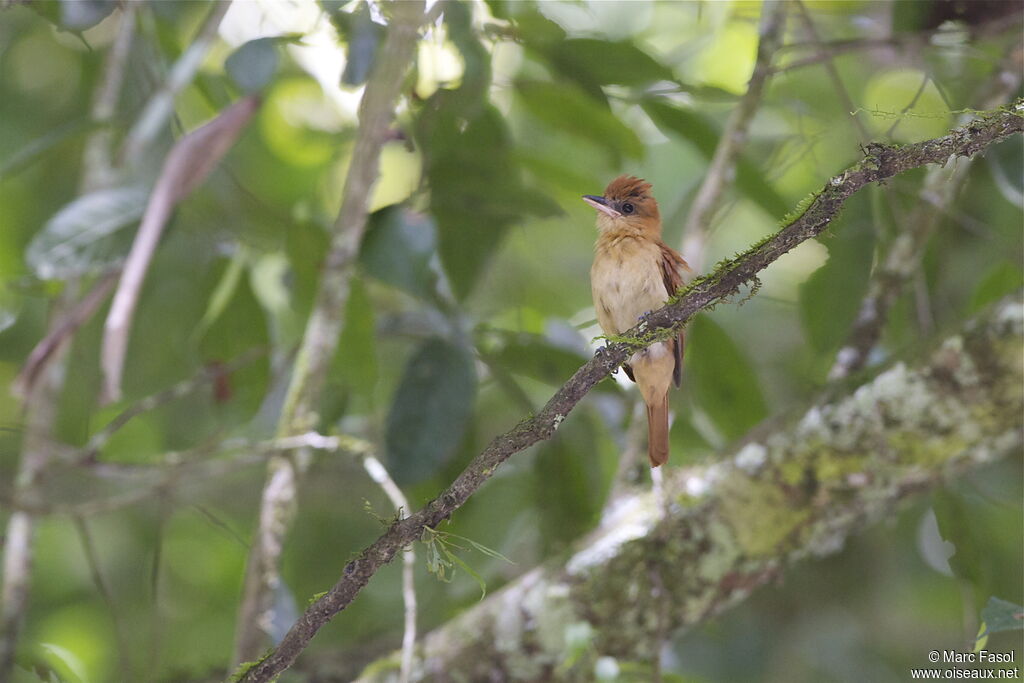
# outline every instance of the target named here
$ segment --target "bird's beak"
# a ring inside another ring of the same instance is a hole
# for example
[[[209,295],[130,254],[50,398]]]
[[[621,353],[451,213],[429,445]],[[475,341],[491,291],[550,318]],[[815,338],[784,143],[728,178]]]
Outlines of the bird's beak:
[[[584,195],[582,199],[596,209],[614,218],[623,215],[611,206],[605,198],[601,196],[588,195]]]

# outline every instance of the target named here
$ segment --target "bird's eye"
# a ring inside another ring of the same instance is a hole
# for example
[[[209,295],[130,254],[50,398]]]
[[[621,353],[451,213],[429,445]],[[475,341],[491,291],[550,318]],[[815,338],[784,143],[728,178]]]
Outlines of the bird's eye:
[[[621,205],[621,210],[623,214],[631,214],[634,212],[635,208],[633,204],[629,202],[626,202]]]

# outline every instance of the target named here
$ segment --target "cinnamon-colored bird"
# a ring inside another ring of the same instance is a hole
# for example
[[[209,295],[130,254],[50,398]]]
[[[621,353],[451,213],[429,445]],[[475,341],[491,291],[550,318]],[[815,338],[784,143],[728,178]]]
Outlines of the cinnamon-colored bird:
[[[598,232],[591,274],[592,294],[598,322],[607,335],[622,334],[637,324],[641,316],[660,307],[687,281],[690,270],[683,257],[661,240],[662,228],[657,202],[651,194],[651,185],[638,177],[623,175],[610,182],[602,196],[584,195],[583,199],[598,211],[596,224]],[[636,383],[646,404],[649,430],[648,452],[651,468],[667,463],[669,451],[668,392],[671,384],[680,385],[684,339],[681,331],[677,338],[656,343],[632,355],[623,365],[626,375]]]

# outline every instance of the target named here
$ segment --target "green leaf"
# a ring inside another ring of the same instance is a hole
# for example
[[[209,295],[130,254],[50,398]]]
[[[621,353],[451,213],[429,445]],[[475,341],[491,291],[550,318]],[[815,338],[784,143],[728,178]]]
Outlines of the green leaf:
[[[566,32],[558,23],[550,19],[538,10],[537,3],[532,3],[513,1],[514,2],[491,3],[491,9],[495,17],[513,21],[515,39],[529,46],[533,46],[557,43],[566,39]]]
[[[527,376],[554,386],[558,386],[565,382],[576,370],[588,360],[586,356],[552,344],[542,336],[520,333],[491,331],[489,341],[496,344],[496,349],[488,353],[488,362],[499,364],[510,372]]]
[[[233,297],[237,289],[248,260],[248,251],[244,248],[240,247],[232,257],[208,301],[206,310],[194,333],[194,337],[199,337],[220,317]]]
[[[137,222],[143,214],[149,192],[145,187],[132,186],[100,190],[79,197],[64,207],[49,220],[27,247],[26,261],[40,279],[64,279],[96,272],[122,259],[130,243],[131,235],[123,234],[123,229]]]
[[[273,37],[253,39],[245,43],[235,50],[225,61],[225,69],[228,75],[243,92],[250,93],[264,89],[276,73],[279,58],[278,57],[276,44],[281,39]]]
[[[667,134],[677,134],[693,144],[704,157],[709,160],[713,157],[720,138],[718,129],[710,119],[694,111],[676,107],[654,100],[645,100],[641,106],[658,128]],[[787,204],[774,188],[766,181],[764,172],[745,155],[741,153],[736,162],[736,187],[772,217],[778,219],[785,215],[788,210]]]
[[[1003,261],[992,266],[978,284],[972,296],[969,306],[969,313],[973,314],[1024,286],[1024,273],[1018,265],[1008,261]]]
[[[689,325],[687,336],[687,382],[696,403],[706,412],[720,432],[728,439],[738,438],[767,416],[767,407],[753,366],[738,346],[729,338],[728,334],[707,315],[699,315]]]
[[[436,102],[440,109],[426,109],[418,122],[417,139],[424,151],[425,173],[430,185],[430,209],[437,221],[439,255],[456,297],[465,298],[488,263],[491,255],[499,246],[507,228],[529,214],[546,215],[559,210],[543,193],[528,190],[521,184],[519,170],[511,155],[511,144],[502,116],[492,107],[486,106],[470,120],[459,119],[462,103],[441,96]]]
[[[634,86],[675,79],[671,69],[657,61],[630,41],[611,41],[587,38],[578,38],[554,42],[545,52],[553,67],[574,82],[590,82],[602,85],[623,85]]]
[[[349,298],[346,305],[344,326],[340,337],[334,364],[334,368],[341,380],[358,392],[367,395],[372,395],[378,377],[377,348],[374,307],[362,281],[356,278],[351,279]]]
[[[981,613],[981,617],[987,627],[985,635],[1004,631],[1017,630],[1024,630],[1024,607],[992,596]]]
[[[342,11],[341,7],[348,3],[337,0],[321,0],[321,4],[336,27],[342,39],[348,46],[344,71],[341,80],[342,85],[356,86],[365,83],[371,71],[384,31],[384,27],[373,22],[368,3],[362,2],[351,12]]]
[[[821,241],[829,249],[829,259],[800,286],[800,306],[801,318],[811,344],[814,349],[827,355],[832,354],[843,342],[858,313],[861,302],[866,291],[872,264],[874,245],[874,236],[866,222],[850,222],[837,231],[833,237]]]
[[[516,82],[516,93],[531,114],[550,126],[586,140],[609,151],[616,166],[623,155],[636,160],[643,158],[645,149],[637,134],[606,108],[600,106],[590,97],[577,87],[564,83],[558,84],[544,81],[523,79]]]
[[[473,548],[489,557],[502,560],[510,564],[516,564],[498,551],[488,547],[467,537],[449,532],[445,532],[447,537],[454,538],[466,542]]]
[[[398,484],[411,484],[431,476],[455,453],[471,417],[475,397],[476,381],[472,357],[468,349],[433,337],[422,344],[406,365],[387,419],[386,444],[390,470]]]
[[[481,590],[480,601],[486,596],[486,584],[482,577],[454,552],[447,552],[447,556],[451,562],[463,570],[476,581]]]
[[[923,2],[893,2],[891,6],[891,15],[892,29],[894,33],[914,32],[920,31],[928,26],[930,15],[937,9],[931,3]]]
[[[434,291],[436,277],[430,266],[430,260],[436,249],[436,226],[429,216],[414,212],[402,206],[395,205],[379,210],[370,216],[366,233],[360,248],[359,260],[369,274],[380,280],[421,298],[429,298]]]
[[[480,41],[479,33],[473,24],[471,6],[467,3],[450,2],[445,5],[444,18],[451,40],[463,57],[464,69],[460,87],[455,92],[456,96],[472,113],[488,96],[488,90],[491,80],[491,66],[490,53]]]
[[[293,278],[290,262],[282,252],[272,252],[253,257],[249,262],[249,284],[256,299],[268,315],[275,344],[285,347],[292,345],[303,334],[304,322],[296,311],[291,285]]]

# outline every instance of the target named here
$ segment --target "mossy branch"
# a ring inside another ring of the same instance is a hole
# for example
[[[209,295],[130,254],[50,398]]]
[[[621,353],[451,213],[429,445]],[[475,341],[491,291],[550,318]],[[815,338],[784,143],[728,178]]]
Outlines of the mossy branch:
[[[620,499],[601,527],[581,542],[566,562],[531,571],[423,637],[416,668],[428,680],[434,672],[444,672],[446,680],[592,680],[595,663],[601,656],[634,662],[653,661],[667,633],[695,625],[739,603],[759,586],[771,582],[794,563],[838,552],[850,535],[890,515],[900,503],[994,460],[1020,452],[1024,388],[1020,381],[1024,315],[1019,294],[998,304],[915,360],[894,363],[860,386],[845,385],[814,403],[764,425],[709,466],[666,472],[661,494],[650,490]],[[394,670],[390,658],[368,665],[357,683],[383,683]],[[579,643],[578,633],[588,634],[583,647]]]
[[[1024,130],[1024,100],[1018,100],[1011,109],[994,110],[942,137],[902,146],[871,145],[862,161],[830,179],[800,215],[769,237],[735,257],[719,264],[712,273],[698,278],[678,294],[672,303],[646,316],[645,320],[624,335],[626,339],[648,339],[647,334],[657,333],[650,341],[679,330],[697,313],[737,293],[742,286],[755,280],[756,274],[797,245],[822,233],[837,215],[847,199],[862,188],[914,168],[977,154],[988,146]],[[463,504],[510,456],[540,441],[551,438],[564,418],[599,381],[606,377],[637,349],[635,343],[625,340],[603,347],[554,394],[540,411],[493,440],[440,495],[410,517],[398,521],[347,565],[337,583],[301,615],[272,655],[247,672],[242,681],[250,683],[267,682],[291,665],[322,626],[347,607],[380,568],[394,559],[403,547],[419,539],[424,528],[437,526]]]

